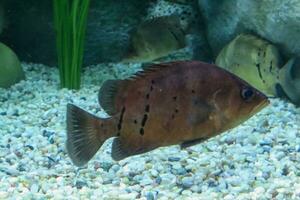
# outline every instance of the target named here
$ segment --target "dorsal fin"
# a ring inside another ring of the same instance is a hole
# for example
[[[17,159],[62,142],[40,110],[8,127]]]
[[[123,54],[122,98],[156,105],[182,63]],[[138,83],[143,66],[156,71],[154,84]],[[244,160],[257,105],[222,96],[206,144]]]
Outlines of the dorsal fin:
[[[145,63],[141,66],[143,70],[136,73],[130,77],[124,80],[109,80],[105,81],[99,91],[98,98],[99,103],[104,110],[111,116],[121,111],[117,108],[115,106],[115,99],[117,95],[120,88],[120,87],[124,86],[129,82],[127,81],[132,81],[136,80],[140,78],[144,78],[149,73],[164,69],[165,68],[174,66],[177,64],[181,64],[181,61],[174,62],[162,63]]]
[[[166,68],[175,66],[177,64],[181,64],[182,61],[175,61],[173,62],[163,63],[155,62],[151,62],[143,63],[141,67],[142,67],[143,70],[138,72],[131,77],[129,77],[129,80],[136,80],[136,79],[145,77],[148,74],[157,71],[162,70]]]
[[[124,81],[122,80],[108,80],[106,81],[105,81],[99,91],[98,95],[98,99],[99,103],[104,110],[111,116],[115,114],[120,111],[115,107],[115,98],[117,94],[122,83],[124,83]]]

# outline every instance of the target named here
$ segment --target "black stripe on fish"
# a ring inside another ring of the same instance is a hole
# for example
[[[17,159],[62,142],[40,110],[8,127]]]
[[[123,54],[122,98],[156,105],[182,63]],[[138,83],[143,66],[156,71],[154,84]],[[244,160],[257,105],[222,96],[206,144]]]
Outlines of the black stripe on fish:
[[[171,34],[172,34],[176,41],[180,43],[180,40],[174,32],[169,28],[168,29]]]
[[[259,75],[259,76],[263,82],[265,82],[262,76],[261,69],[260,70],[260,65],[258,62],[256,65]]]
[[[126,110],[125,107],[123,107],[120,115],[118,126],[118,134],[116,135],[120,136],[122,126],[123,118],[125,111]]]
[[[146,99],[149,99],[150,98],[150,94],[148,92],[146,95]]]
[[[146,123],[148,117],[147,113],[146,115],[145,113],[141,123],[141,126],[144,127]]]
[[[140,135],[144,135],[144,127],[146,123],[148,118],[148,114],[150,111],[150,106],[151,105],[147,104],[146,103],[144,116],[141,122]],[[155,83],[154,80],[151,80],[150,90],[149,93],[146,94],[146,100],[149,101],[150,95],[150,94],[153,90],[153,84]]]
[[[144,135],[144,128],[141,128],[140,131],[140,135]]]
[[[272,59],[270,62],[269,72],[272,72],[272,67],[273,69],[272,63]]]

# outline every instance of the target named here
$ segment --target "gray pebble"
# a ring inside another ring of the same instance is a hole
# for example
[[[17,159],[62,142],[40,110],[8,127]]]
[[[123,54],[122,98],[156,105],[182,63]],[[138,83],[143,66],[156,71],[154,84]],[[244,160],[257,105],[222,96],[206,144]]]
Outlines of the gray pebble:
[[[193,186],[194,182],[194,178],[192,177],[185,177],[181,180],[182,182],[183,189],[184,188],[189,188]]]
[[[116,165],[114,165],[110,168],[115,172],[119,171],[120,170],[120,166],[115,164]]]
[[[183,175],[187,174],[187,170],[185,168],[181,167],[178,169],[172,169],[171,172],[175,175]]]
[[[103,170],[108,172],[109,170],[113,165],[111,162],[102,162],[101,161],[100,166]]]
[[[146,198],[146,200],[153,200],[158,199],[155,197],[157,196],[152,193],[154,192],[147,192],[145,196]]]
[[[155,183],[159,185],[160,183],[161,185],[162,180],[163,179],[159,176],[155,179]]]
[[[7,174],[8,175],[13,176],[17,176],[21,173],[16,169],[11,167],[2,167],[4,168],[0,168],[0,172],[1,171]]]
[[[77,180],[75,184],[75,187],[76,185],[77,189],[81,189],[81,188],[86,186],[87,187],[88,186],[86,182],[82,180]]]
[[[176,162],[181,160],[180,159],[179,157],[170,157],[169,156],[168,161],[172,162]]]

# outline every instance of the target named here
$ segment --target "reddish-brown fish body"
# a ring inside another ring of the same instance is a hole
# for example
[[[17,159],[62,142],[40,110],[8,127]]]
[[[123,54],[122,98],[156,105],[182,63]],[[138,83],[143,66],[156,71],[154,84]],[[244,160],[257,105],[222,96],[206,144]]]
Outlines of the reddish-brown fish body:
[[[204,63],[195,61],[181,61],[155,65],[148,67],[130,80],[110,81],[106,82],[101,89],[99,95],[99,100],[104,109],[112,116],[107,123],[103,123],[102,120],[95,120],[93,124],[97,124],[96,138],[102,141],[110,137],[116,137],[113,142],[112,149],[112,157],[117,160],[125,158],[129,156],[146,152],[159,147],[176,144],[180,144],[184,147],[193,145],[232,128],[250,117],[266,105],[268,104],[267,97],[242,80],[230,73],[214,65]],[[85,155],[78,156],[70,155],[75,164],[80,165],[79,158]],[[74,152],[74,145],[69,145],[68,152]],[[71,139],[71,132],[75,130],[70,128],[71,123],[67,123],[69,124],[68,132]]]

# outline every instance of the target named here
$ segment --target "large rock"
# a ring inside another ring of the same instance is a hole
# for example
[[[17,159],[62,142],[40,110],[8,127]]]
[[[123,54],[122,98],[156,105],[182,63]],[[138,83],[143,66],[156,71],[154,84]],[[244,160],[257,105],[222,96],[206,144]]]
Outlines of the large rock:
[[[299,17],[300,9],[300,0],[294,0],[285,1],[279,0],[253,0],[249,1],[245,0],[227,0],[223,1],[217,0],[198,0],[200,8],[206,20],[207,28],[207,37],[215,56],[229,41],[235,38],[238,34],[247,32],[250,33],[254,33],[281,47],[282,52],[287,56],[294,54],[300,55],[300,36],[299,32],[300,16]]]
[[[92,0],[89,13],[87,29],[87,39],[85,53],[85,64],[87,65],[110,61],[117,61],[121,59],[127,50],[129,37],[128,33],[131,28],[136,27],[141,21],[146,14],[149,3],[154,0],[127,0],[129,1],[119,0],[110,1],[104,0],[100,0],[94,1]],[[52,65],[56,64],[55,41],[55,35],[53,27],[53,11],[52,0],[45,0],[41,1],[31,0],[22,1],[18,0],[5,0],[5,14],[8,22],[8,26],[1,36],[0,41],[4,42],[14,49],[22,61],[41,63]]]

